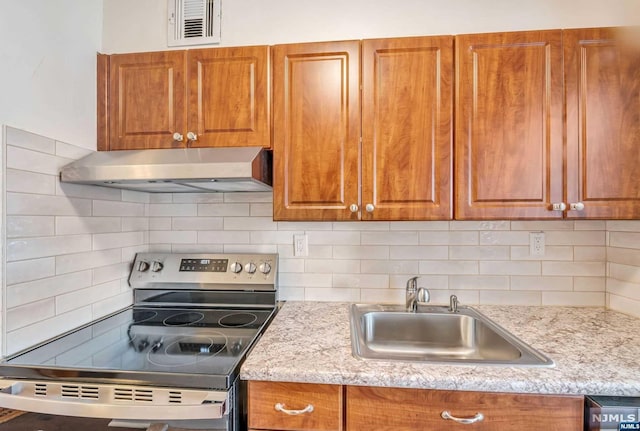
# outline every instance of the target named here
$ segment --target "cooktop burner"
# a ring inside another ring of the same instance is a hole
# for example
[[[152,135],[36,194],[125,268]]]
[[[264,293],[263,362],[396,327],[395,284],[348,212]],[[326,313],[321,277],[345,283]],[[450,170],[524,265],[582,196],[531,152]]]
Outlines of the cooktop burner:
[[[183,312],[172,315],[168,317],[163,320],[163,324],[167,326],[184,326],[196,324],[204,319],[204,314],[199,312]]]
[[[156,315],[157,317],[157,312],[155,311],[143,310],[141,311],[133,311],[133,316],[132,318],[134,323],[140,323],[153,319]]]
[[[233,313],[222,317],[218,320],[218,324],[223,327],[245,327],[250,325],[257,321],[258,317],[256,314],[244,312],[237,313]]]

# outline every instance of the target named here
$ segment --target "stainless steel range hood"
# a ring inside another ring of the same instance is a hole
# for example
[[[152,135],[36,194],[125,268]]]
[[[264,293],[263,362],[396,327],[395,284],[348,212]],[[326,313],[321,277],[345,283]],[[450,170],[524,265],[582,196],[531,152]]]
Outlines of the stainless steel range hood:
[[[61,182],[96,185],[147,192],[225,192],[270,191],[272,182],[271,153],[260,147],[236,147],[232,148],[198,148],[146,150],[103,151],[90,154],[62,168],[61,173]]]

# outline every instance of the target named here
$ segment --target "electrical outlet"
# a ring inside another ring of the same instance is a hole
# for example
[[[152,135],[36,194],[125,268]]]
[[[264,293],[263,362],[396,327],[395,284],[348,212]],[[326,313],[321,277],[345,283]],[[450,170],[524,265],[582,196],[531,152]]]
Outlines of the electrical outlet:
[[[294,235],[294,256],[303,257],[308,255],[308,236],[303,234]]]
[[[530,232],[530,244],[529,242],[530,250],[530,256],[536,256],[540,257],[545,255],[545,232]]]

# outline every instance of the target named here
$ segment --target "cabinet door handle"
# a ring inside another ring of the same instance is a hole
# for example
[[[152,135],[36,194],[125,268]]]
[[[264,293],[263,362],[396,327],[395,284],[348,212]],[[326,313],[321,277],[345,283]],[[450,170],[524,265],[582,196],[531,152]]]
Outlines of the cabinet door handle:
[[[374,211],[375,210],[375,206],[373,204],[369,203],[370,204],[366,204],[365,209],[366,211],[370,213]]]
[[[198,135],[196,133],[192,132],[188,132],[187,135],[187,139],[190,141],[196,141],[198,139]]]
[[[359,208],[360,207],[356,204],[351,204],[349,208],[349,210],[353,213],[354,213],[358,212]]]
[[[294,410],[286,409],[284,404],[282,403],[276,403],[274,407],[276,411],[278,411],[292,416],[304,414],[313,412],[314,408],[313,404],[308,404],[304,409],[298,410]]]
[[[567,208],[566,204],[564,202],[561,202],[557,203],[553,203],[552,206],[552,211],[565,211]]]
[[[451,420],[461,424],[471,424],[483,421],[484,417],[483,413],[476,413],[476,415],[470,418],[462,418],[456,417],[451,415],[450,412],[445,410],[441,413],[441,417],[446,420]]]
[[[573,211],[580,211],[584,210],[585,206],[584,203],[580,202],[576,202],[578,203],[570,203],[569,208]]]
[[[183,135],[177,132],[176,131],[173,135],[173,137],[174,141],[181,142],[184,140]]]

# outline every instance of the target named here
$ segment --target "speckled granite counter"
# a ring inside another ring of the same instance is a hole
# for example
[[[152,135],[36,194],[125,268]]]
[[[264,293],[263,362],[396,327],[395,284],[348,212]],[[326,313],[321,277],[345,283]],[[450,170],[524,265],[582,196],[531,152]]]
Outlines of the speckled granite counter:
[[[529,344],[552,358],[557,365],[552,368],[519,368],[499,366],[436,365],[419,363],[360,360],[352,356],[351,351],[348,312],[349,303],[287,302],[242,366],[241,379],[257,380],[440,389],[555,394],[590,394],[640,396],[640,320],[623,314],[599,308],[498,306],[476,306],[480,311]]]

